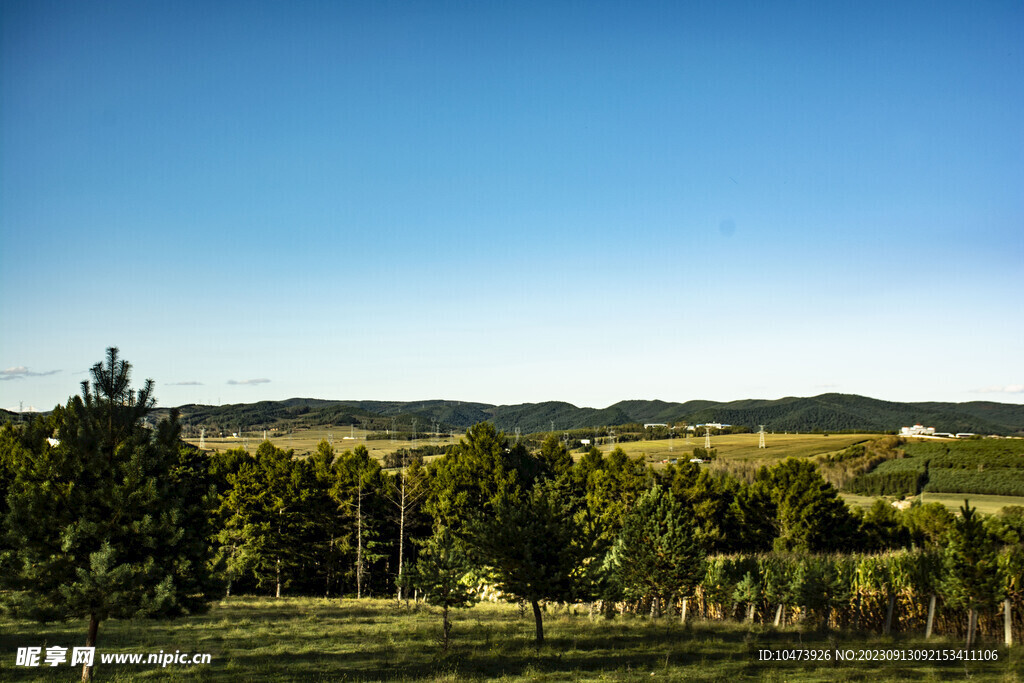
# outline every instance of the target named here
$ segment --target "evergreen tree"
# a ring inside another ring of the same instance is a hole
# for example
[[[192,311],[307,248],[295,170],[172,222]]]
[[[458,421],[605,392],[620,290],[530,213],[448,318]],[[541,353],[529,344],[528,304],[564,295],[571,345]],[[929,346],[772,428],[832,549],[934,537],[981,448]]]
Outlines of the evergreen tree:
[[[665,600],[675,596],[687,597],[700,581],[703,574],[704,554],[694,528],[683,506],[668,491],[656,485],[641,497],[626,516],[621,531],[611,552],[610,565],[613,574],[626,596],[637,599],[650,598]]]
[[[345,512],[349,531],[349,545],[354,550],[351,577],[354,578],[357,598],[361,598],[372,585],[371,578],[378,574],[382,584],[387,577],[383,571],[376,572],[380,562],[388,557],[386,550],[387,543],[382,530],[385,513],[382,492],[385,484],[379,463],[371,457],[365,446],[359,445],[352,451],[345,451],[336,463],[336,481],[331,494]]]
[[[266,440],[257,449],[255,457],[242,465],[237,474],[228,476],[232,487],[222,503],[222,514],[227,518],[219,535],[222,546],[228,548],[227,570],[229,579],[251,574],[259,587],[273,586],[275,596],[280,597],[293,576],[300,576],[310,528],[309,510],[305,504],[309,486],[308,477],[301,462],[294,460],[292,452],[277,448]]]
[[[510,447],[504,433],[497,431],[492,423],[484,422],[472,426],[467,432],[466,437],[443,458],[431,463],[430,470],[433,486],[423,505],[436,522],[456,533],[464,536],[463,524],[489,509],[494,499],[501,493],[515,493],[531,484],[540,469],[539,463],[520,446]]]
[[[570,506],[553,483],[545,482],[535,486],[529,491],[516,494],[504,492],[497,496],[488,514],[477,517],[472,526],[472,548],[482,563],[494,571],[497,587],[511,599],[523,599],[531,604],[535,619],[536,643],[541,644],[544,638],[540,602],[546,600],[568,601],[578,594],[585,564],[592,552],[574,518]]]
[[[192,451],[181,453],[176,410],[152,432],[143,426],[143,419],[154,404],[151,379],[137,392],[130,388],[130,364],[119,358],[117,348],[108,349],[106,361],[92,367],[93,383],[83,382],[82,395],[55,409],[52,417],[57,446],[41,440],[6,457],[15,472],[7,498],[5,567],[11,570],[0,578],[8,606],[19,614],[45,619],[88,619],[87,646],[95,646],[100,623],[107,618],[164,617],[203,611],[209,598],[207,568],[211,550],[202,520],[210,513],[203,468]],[[83,681],[91,677],[91,667],[83,667]]]
[[[816,552],[846,550],[856,536],[857,522],[835,489],[823,479],[810,462],[791,458],[771,468],[762,468],[755,477],[755,484],[771,501],[777,534],[774,543],[775,550],[784,552],[805,551]]]
[[[962,515],[956,520],[953,531],[949,534],[944,559],[943,593],[947,603],[956,608],[967,608],[968,614],[967,648],[972,646],[979,610],[991,609],[1001,598],[1003,584],[998,559],[998,543],[988,532],[982,520],[967,500],[960,510]]]
[[[417,561],[409,573],[413,585],[424,592],[425,599],[429,604],[443,608],[443,647],[446,651],[449,645],[451,626],[449,619],[449,609],[454,608],[470,607],[478,600],[477,596],[464,581],[467,575],[472,572],[473,566],[463,544],[449,529],[442,527],[434,532],[433,536],[424,542]]]

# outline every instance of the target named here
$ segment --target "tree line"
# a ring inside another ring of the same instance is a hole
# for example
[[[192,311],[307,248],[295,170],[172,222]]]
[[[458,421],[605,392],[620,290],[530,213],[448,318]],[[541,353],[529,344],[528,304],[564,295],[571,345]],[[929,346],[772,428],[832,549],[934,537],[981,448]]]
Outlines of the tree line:
[[[392,596],[399,601],[415,593],[442,607],[445,643],[450,630],[449,609],[470,604],[487,589],[532,608],[537,642],[543,642],[543,605],[547,602],[589,602],[610,617],[625,603],[657,614],[679,608],[703,589],[712,557],[870,553],[912,548],[945,553],[945,576],[956,576],[954,552],[975,553],[968,565],[983,568],[996,583],[948,589],[940,595],[976,610],[1006,596],[1005,563],[989,556],[1022,552],[1024,516],[1004,516],[965,527],[940,506],[924,505],[900,512],[881,500],[865,512],[851,511],[810,461],[792,459],[758,470],[749,482],[687,462],[657,470],[617,449],[605,454],[593,447],[576,461],[556,434],[534,447],[514,442],[488,422],[473,425],[459,443],[425,466],[408,450],[387,471],[362,447],[338,453],[326,440],[307,458],[264,441],[252,456],[242,449],[208,454],[182,442],[176,411],[149,430],[142,423],[154,404],[151,381],[138,391],[130,389],[130,365],[109,348],[107,359],[92,368],[93,381],[50,415],[0,430],[0,605],[11,613],[44,619],[87,619],[87,644],[95,644],[100,623],[109,618],[172,616],[202,611],[211,599],[239,592],[337,597]],[[765,576],[751,574],[745,590],[767,585]]]

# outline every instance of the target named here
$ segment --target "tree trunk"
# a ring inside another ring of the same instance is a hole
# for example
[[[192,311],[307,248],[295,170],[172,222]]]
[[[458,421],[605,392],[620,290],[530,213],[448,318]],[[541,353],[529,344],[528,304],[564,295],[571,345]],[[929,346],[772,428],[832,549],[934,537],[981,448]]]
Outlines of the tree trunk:
[[[362,482],[360,478],[357,494],[357,565],[356,569],[357,591],[357,599],[361,598],[362,588],[363,567],[362,550],[362,528],[361,505],[362,495],[361,491],[362,487]]]
[[[1007,647],[1009,647],[1013,644],[1012,631],[1012,611],[1011,600],[1008,598],[1004,600],[1004,642]]]
[[[925,638],[927,639],[931,637],[933,629],[936,603],[936,596],[932,594],[929,601],[928,616],[927,615]]]
[[[974,644],[976,627],[977,627],[977,610],[971,608],[968,613],[968,625],[966,641],[966,649],[971,650]]]
[[[398,574],[397,601],[401,603],[403,592],[402,579],[404,540],[404,526],[406,507],[406,486],[404,470],[401,475],[402,479],[400,514],[400,531],[398,549]]]
[[[444,605],[443,610],[443,647],[444,651],[447,651],[449,646],[450,628],[450,622],[448,617],[449,609],[448,605]]]
[[[783,610],[783,605],[778,605],[774,621],[774,626],[779,627],[782,616]]]
[[[280,599],[281,595],[281,563],[279,557],[276,562],[276,592],[275,597]]]
[[[98,629],[100,621],[96,618],[95,614],[89,614],[89,625],[85,647],[95,647],[97,641]],[[81,679],[84,683],[92,680],[92,665],[87,663],[83,665]]]
[[[686,621],[688,608],[688,598],[684,597],[682,601],[680,623],[685,625]]]
[[[535,619],[536,643],[538,646],[542,644],[544,639],[542,616],[539,604],[537,600],[532,600],[532,606]]]
[[[888,636],[891,632],[895,601],[895,593],[889,593],[886,617],[883,633]]]

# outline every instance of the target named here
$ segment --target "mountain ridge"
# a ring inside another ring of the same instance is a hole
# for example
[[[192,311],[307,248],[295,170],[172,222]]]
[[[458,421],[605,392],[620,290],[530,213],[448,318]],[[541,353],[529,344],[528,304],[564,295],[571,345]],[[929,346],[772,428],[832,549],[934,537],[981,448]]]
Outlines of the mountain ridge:
[[[852,394],[827,393],[811,397],[785,397],[778,399],[741,399],[724,402],[697,399],[679,403],[660,400],[624,400],[603,408],[581,407],[562,401],[498,405],[441,399],[409,401],[339,400],[291,398],[284,401],[220,406],[180,405],[182,419],[193,424],[261,425],[265,428],[278,422],[317,425],[355,425],[370,429],[426,432],[430,429],[463,429],[480,421],[491,421],[501,430],[528,433],[642,423],[687,423],[720,422],[756,430],[762,423],[769,431],[852,431],[885,432],[916,424],[935,427],[937,431],[1004,435],[1024,434],[1024,405],[979,401],[963,403],[937,402],[893,402]]]

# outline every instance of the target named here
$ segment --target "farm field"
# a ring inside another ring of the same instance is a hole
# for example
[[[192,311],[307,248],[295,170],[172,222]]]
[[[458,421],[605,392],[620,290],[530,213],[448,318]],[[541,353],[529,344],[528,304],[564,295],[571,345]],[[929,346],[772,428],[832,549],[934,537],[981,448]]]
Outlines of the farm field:
[[[996,651],[999,660],[950,663],[904,661],[759,662],[759,650],[880,651],[957,648],[961,643],[937,637],[925,643],[911,635],[882,637],[833,632],[830,636],[796,629],[723,622],[698,622],[682,625],[670,617],[656,620],[630,616],[591,620],[580,607],[576,615],[551,607],[545,617],[546,643],[538,650],[533,643],[533,617],[508,604],[482,604],[470,609],[453,611],[453,646],[447,654],[439,650],[440,610],[422,605],[398,609],[392,600],[345,600],[238,597],[214,605],[208,614],[172,621],[108,621],[101,624],[97,653],[210,653],[212,662],[202,666],[96,665],[95,681],[174,680],[213,681],[286,681],[391,680],[424,681],[496,680],[508,681],[757,680],[784,681],[919,680],[1021,681],[1024,677],[1024,649],[983,641],[977,648]],[[78,671],[66,664],[48,669],[13,667],[17,647],[57,645],[71,647],[84,642],[84,623],[46,624],[0,619],[0,681],[77,680]]]
[[[804,458],[839,451],[854,443],[876,438],[878,434],[841,434],[825,436],[818,434],[767,434],[765,449],[758,449],[758,434],[729,434],[712,436],[712,447],[716,449],[720,460],[740,462],[754,465],[771,463],[790,457]],[[277,448],[292,449],[300,456],[313,453],[322,439],[327,439],[338,452],[355,448],[358,444],[366,446],[372,457],[379,459],[398,449],[430,445],[442,446],[458,442],[462,434],[425,435],[415,441],[383,439],[368,440],[366,430],[339,427],[302,430],[279,435],[269,431],[267,437]],[[630,457],[642,456],[649,462],[657,464],[664,459],[689,457],[695,447],[703,447],[705,438],[693,436],[688,444],[685,438],[637,441],[600,445],[602,452],[609,453],[616,447],[622,448]],[[205,449],[222,451],[241,447],[253,454],[263,440],[263,431],[243,432],[240,437],[205,438]],[[198,446],[199,440],[191,437],[188,442]],[[582,454],[574,451],[573,456],[578,460]]]
[[[367,439],[369,431],[345,427],[338,427],[294,431],[286,434],[267,433],[267,437],[276,447],[287,450],[293,449],[298,456],[308,455],[315,451],[320,441],[325,439],[331,442],[337,453],[353,449],[358,445],[365,445],[371,456],[380,459],[386,454],[402,448],[410,448],[431,445],[443,446],[452,443],[457,443],[461,435],[457,433],[452,437],[449,433],[437,436],[425,433],[422,437],[415,440],[397,439]],[[224,451],[241,447],[253,454],[263,440],[263,431],[243,432],[239,437],[205,438],[205,449]],[[196,438],[190,438],[185,441],[199,447],[200,441]]]
[[[766,449],[758,449],[759,435],[755,434],[731,434],[712,436],[711,445],[717,452],[718,460],[742,462],[748,464],[770,464],[789,457],[804,458],[840,451],[855,443],[877,438],[880,434],[837,434],[826,436],[819,434],[766,434]],[[622,448],[629,456],[643,455],[647,461],[657,463],[664,459],[689,457],[695,447],[704,447],[704,436],[691,436],[689,442],[683,437],[667,440],[651,440],[628,442],[612,445],[607,444],[600,447],[603,452],[609,452],[616,447]]]
[[[923,503],[939,502],[952,512],[958,513],[963,503],[965,498],[969,500],[972,507],[976,508],[981,514],[995,514],[1005,507],[1012,506],[1024,506],[1024,497],[949,493],[938,493],[924,492],[919,497]],[[840,495],[850,507],[869,508],[878,497],[841,492]]]

